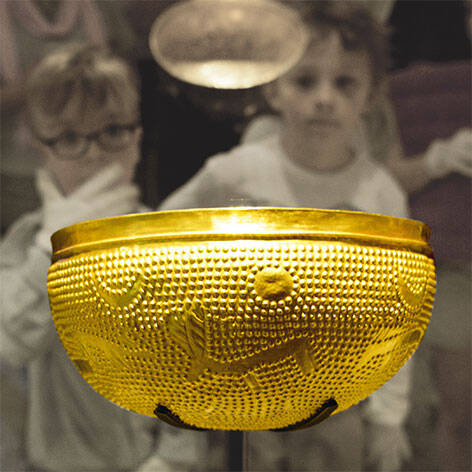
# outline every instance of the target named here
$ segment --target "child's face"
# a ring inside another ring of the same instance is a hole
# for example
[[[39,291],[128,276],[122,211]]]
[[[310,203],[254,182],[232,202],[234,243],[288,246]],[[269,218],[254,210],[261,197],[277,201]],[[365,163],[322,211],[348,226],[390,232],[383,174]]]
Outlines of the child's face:
[[[132,182],[140,154],[141,129],[135,118],[124,116],[123,112],[119,113],[111,109],[96,109],[90,107],[66,123],[62,119],[55,122],[48,120],[41,125],[37,126],[38,143],[44,159],[44,167],[50,172],[65,195],[69,194],[90,178],[111,164],[118,163],[123,169],[123,184]]]
[[[367,54],[363,51],[346,51],[337,32],[331,32],[324,38],[313,42],[297,65],[286,74],[271,85],[267,92],[268,101],[281,114],[285,134],[291,134],[295,139],[312,140],[319,144],[326,142],[349,142],[367,105],[372,85],[370,63]]]

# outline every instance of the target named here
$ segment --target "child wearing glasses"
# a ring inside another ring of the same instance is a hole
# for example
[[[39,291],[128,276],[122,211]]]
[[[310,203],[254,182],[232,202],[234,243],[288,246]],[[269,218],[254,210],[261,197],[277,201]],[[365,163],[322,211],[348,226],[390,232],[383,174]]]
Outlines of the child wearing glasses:
[[[26,446],[27,462],[32,470],[64,471],[135,470],[154,448],[155,427],[157,421],[124,410],[102,398],[82,379],[65,352],[55,330],[49,309],[46,279],[51,253],[50,234],[59,228],[84,220],[140,211],[139,191],[132,179],[140,154],[139,93],[134,75],[126,63],[102,50],[86,45],[72,45],[52,53],[41,61],[30,77],[28,100],[30,122],[42,163],[36,180],[43,204],[36,212],[24,216],[11,227],[0,245],[1,287],[3,295],[0,341],[2,361],[27,367],[28,395],[28,414],[26,426]]]

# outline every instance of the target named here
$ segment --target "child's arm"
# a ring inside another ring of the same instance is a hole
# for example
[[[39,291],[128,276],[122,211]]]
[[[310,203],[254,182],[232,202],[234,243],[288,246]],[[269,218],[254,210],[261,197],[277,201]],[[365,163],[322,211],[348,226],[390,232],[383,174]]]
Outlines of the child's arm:
[[[158,210],[173,210],[184,209],[201,208],[205,207],[204,201],[205,199],[205,195],[214,194],[216,191],[211,189],[217,187],[218,183],[214,180],[204,166],[198,173],[182,186],[169,195],[159,206]]]
[[[158,210],[171,210],[201,208],[209,208],[229,206],[236,200],[238,196],[237,192],[238,182],[240,178],[240,170],[226,154],[222,154],[213,157],[208,160],[202,169],[194,175],[191,179],[165,199],[159,206]]]
[[[0,244],[0,280],[2,295],[2,313],[0,334],[1,338],[0,349],[2,359],[12,364],[19,365],[24,364],[49,347],[55,332],[50,312],[46,284],[47,272],[50,265],[50,256],[34,244],[34,237],[39,224],[39,217],[35,215],[27,215],[14,225]]]
[[[413,361],[409,360],[396,375],[377,391],[370,395],[364,408],[364,415],[367,422],[367,432],[366,443],[368,464],[376,466],[376,470],[385,471],[394,471],[401,470],[402,463],[408,459],[411,453],[407,434],[404,428],[405,422],[410,409],[410,393],[412,366]]]
[[[448,139],[437,139],[432,141],[425,152],[415,155],[405,156],[403,148],[395,110],[389,97],[388,83],[385,83],[369,111],[364,118],[364,125],[362,129],[363,139],[367,140],[369,150],[373,158],[383,161],[405,190],[410,194],[421,189],[434,180],[444,177],[453,172],[472,177],[472,129],[464,128]]]
[[[424,153],[406,158],[398,145],[393,148],[386,163],[390,170],[397,178],[408,193],[412,193],[422,188],[432,181],[442,178],[453,172],[462,174],[472,178],[472,130],[465,128],[456,133],[453,137],[445,140],[439,139],[433,141]]]

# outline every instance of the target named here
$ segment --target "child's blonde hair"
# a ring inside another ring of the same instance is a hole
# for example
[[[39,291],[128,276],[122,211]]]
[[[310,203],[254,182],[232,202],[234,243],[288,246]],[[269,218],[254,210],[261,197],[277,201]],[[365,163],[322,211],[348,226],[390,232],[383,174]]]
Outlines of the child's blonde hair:
[[[298,5],[302,18],[307,26],[325,31],[334,31],[338,32],[346,50],[365,51],[370,59],[372,82],[374,86],[378,85],[386,75],[390,61],[389,32],[387,28],[373,17],[363,2],[354,0],[346,1],[324,0],[313,0]]]
[[[111,114],[115,115],[117,119],[139,121],[139,93],[137,77],[125,61],[110,54],[108,50],[86,44],[71,44],[60,48],[45,57],[35,68],[29,78],[28,82],[27,105],[33,131],[37,130],[39,125],[43,129],[49,123],[66,123],[70,121],[77,121],[86,110],[109,109]]]

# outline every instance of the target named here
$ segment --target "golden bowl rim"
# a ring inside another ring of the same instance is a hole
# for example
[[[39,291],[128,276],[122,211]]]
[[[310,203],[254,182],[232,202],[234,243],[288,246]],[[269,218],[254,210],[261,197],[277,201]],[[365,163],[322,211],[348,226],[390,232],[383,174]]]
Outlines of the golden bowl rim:
[[[433,254],[429,244],[430,228],[420,221],[371,213],[355,211],[280,207],[224,207],[220,208],[187,209],[138,213],[85,221],[63,228],[55,232],[51,238],[53,249],[52,262],[90,251],[163,242],[258,240],[316,240],[361,243],[376,246],[411,249],[430,256]]]

